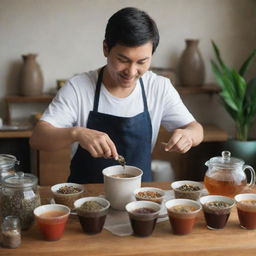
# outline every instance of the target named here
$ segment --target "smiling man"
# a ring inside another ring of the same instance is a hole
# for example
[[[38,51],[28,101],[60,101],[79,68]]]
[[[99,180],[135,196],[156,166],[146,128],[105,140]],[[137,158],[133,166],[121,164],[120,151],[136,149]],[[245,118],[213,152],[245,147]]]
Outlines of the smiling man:
[[[51,151],[60,149],[72,144],[76,145],[70,168],[70,175],[68,181],[79,183],[98,183],[103,182],[102,170],[106,167],[116,164],[115,160],[119,154],[125,157],[126,163],[143,169],[143,181],[151,181],[151,153],[157,138],[160,126],[163,125],[170,133],[170,139],[165,147],[165,151],[187,152],[190,148],[199,144],[203,138],[203,128],[193,117],[182,102],[179,95],[168,79],[157,75],[149,70],[153,54],[159,44],[159,34],[156,24],[146,12],[130,7],[119,10],[109,19],[106,29],[103,44],[103,51],[107,61],[106,65],[97,70],[84,73],[73,77],[66,84],[57,94],[36,126],[30,141],[32,147],[42,150]]]

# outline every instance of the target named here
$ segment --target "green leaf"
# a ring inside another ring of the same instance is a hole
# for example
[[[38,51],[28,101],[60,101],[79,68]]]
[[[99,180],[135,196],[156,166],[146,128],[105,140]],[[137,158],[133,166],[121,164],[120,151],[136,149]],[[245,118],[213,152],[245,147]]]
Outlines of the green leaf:
[[[212,60],[211,59],[211,64],[212,70],[214,74],[217,81],[217,82],[221,88],[222,90],[224,87],[224,83],[222,77],[222,73],[219,68],[217,64]]]
[[[245,113],[247,117],[248,115],[248,120],[249,118],[251,119],[255,117],[256,113],[256,77],[251,80],[250,81],[247,85],[245,97],[244,102],[244,115]]]
[[[233,87],[236,94],[236,100],[240,102],[242,106],[242,103],[245,95],[246,89],[246,82],[244,78],[240,76],[238,72],[236,70],[232,69],[232,73]]]
[[[239,110],[236,104],[230,96],[227,91],[222,91],[220,94],[220,95],[223,99],[224,102],[232,109],[236,111],[238,111]]]
[[[220,66],[223,70],[223,71],[227,71],[229,70],[228,68],[224,63],[221,57],[220,52],[217,46],[213,40],[211,41],[215,54],[215,55],[218,61]]]
[[[247,70],[252,62],[256,55],[256,48],[245,61],[242,65],[239,71],[239,74],[242,76],[244,76]]]
[[[246,140],[248,137],[248,132],[252,125],[256,115],[256,77],[254,77],[248,84],[243,76],[252,62],[256,55],[256,50],[254,50],[250,56],[246,60],[239,71],[228,67],[225,65],[221,57],[220,52],[216,44],[212,40],[212,45],[217,59],[217,63],[211,60],[211,66],[217,82],[221,89],[220,97],[224,107],[236,124],[237,136],[240,140]]]
[[[226,104],[224,100],[222,98],[223,105],[226,110],[230,115],[233,120],[236,121],[237,119],[237,111],[234,111],[230,106]]]

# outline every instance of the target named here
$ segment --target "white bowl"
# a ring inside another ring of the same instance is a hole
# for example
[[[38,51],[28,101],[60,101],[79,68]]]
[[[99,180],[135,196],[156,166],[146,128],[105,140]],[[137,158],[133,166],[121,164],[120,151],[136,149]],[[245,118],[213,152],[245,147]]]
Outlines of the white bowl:
[[[115,177],[111,176],[117,174],[124,173],[123,167],[119,165],[111,166],[103,170],[104,182],[104,186],[106,199],[110,202],[111,207],[118,210],[125,210],[126,204],[134,200],[133,193],[134,190],[141,187],[141,178],[143,173],[141,169],[133,166],[125,166],[125,172],[129,174],[134,175],[134,177],[126,178]]]
[[[60,204],[66,205],[67,206],[71,209],[74,209],[74,202],[81,197],[84,192],[84,186],[80,184],[74,183],[61,183],[59,184],[54,185],[51,187],[51,191],[52,191],[55,203]],[[75,187],[81,189],[81,191],[74,193],[67,194],[59,193],[58,191],[61,187],[65,187],[63,186],[70,186]]]
[[[135,191],[133,192],[136,199],[137,200],[150,201],[155,202],[159,204],[161,204],[163,200],[165,195],[165,191],[161,189],[153,187],[140,187],[142,188],[135,189]],[[141,192],[155,192],[161,195],[162,196],[156,197],[148,197],[140,196],[139,193]]]
[[[178,181],[171,183],[171,187],[174,191],[175,198],[181,198],[195,200],[195,201],[199,199],[202,193],[203,188],[203,184],[200,182],[193,181],[187,180],[180,180],[182,181]],[[188,185],[197,186],[201,189],[200,190],[194,191],[182,191],[178,189],[180,187],[184,185]]]

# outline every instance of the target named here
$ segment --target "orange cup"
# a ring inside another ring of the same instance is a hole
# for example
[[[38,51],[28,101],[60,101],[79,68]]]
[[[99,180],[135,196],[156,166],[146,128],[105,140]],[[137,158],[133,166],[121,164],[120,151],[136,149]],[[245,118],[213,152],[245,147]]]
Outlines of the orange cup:
[[[54,241],[59,240],[62,236],[64,232],[67,221],[70,213],[70,209],[66,206],[58,204],[47,204],[49,205],[44,205],[37,207],[34,211],[35,218],[39,228],[43,236],[44,240],[50,241]]]

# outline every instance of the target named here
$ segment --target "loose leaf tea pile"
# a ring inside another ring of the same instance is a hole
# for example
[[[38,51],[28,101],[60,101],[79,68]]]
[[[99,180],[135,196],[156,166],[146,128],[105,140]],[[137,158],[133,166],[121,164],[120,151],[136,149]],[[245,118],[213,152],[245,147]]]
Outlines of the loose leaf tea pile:
[[[65,194],[69,194],[78,193],[82,191],[82,189],[74,186],[62,186],[64,187],[60,187],[57,191],[58,193]]]
[[[211,201],[213,202],[206,203],[205,207],[206,206],[210,208],[214,208],[221,209],[225,208],[230,207],[230,204],[227,203],[223,201]]]
[[[200,189],[200,187],[198,186],[193,185],[189,184],[185,184],[177,188],[178,190],[183,191],[187,191],[191,192],[192,191],[199,191]]]
[[[153,199],[158,198],[162,196],[160,193],[152,191],[145,191],[141,192],[137,192],[139,193],[137,195],[142,198]]]
[[[100,210],[105,207],[98,202],[96,201],[87,201],[83,203],[80,208],[82,210],[88,211],[92,212]]]

